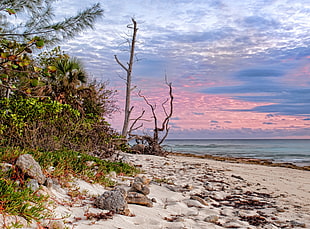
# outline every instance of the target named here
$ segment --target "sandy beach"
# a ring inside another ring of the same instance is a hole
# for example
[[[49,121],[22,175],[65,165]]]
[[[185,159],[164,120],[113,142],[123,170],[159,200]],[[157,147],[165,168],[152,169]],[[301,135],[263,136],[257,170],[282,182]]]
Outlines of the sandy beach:
[[[121,153],[122,159],[140,168],[144,172],[138,176],[146,176],[150,181],[149,185],[150,191],[149,198],[153,200],[153,208],[134,204],[128,204],[130,215],[115,214],[107,219],[98,220],[87,216],[107,212],[94,207],[93,202],[94,197],[100,195],[108,189],[98,185],[90,184],[80,180],[75,180],[74,187],[83,193],[83,198],[74,198],[68,194],[68,190],[55,186],[45,190],[52,198],[56,214],[54,219],[45,221],[42,225],[47,225],[51,228],[73,228],[77,229],[102,228],[121,228],[125,229],[138,228],[242,228],[264,228],[268,229],[279,228],[310,228],[310,172],[295,169],[219,161],[190,157],[174,156],[160,157],[149,155],[138,155]],[[111,177],[120,184],[120,186],[128,190],[133,178],[111,173]]]

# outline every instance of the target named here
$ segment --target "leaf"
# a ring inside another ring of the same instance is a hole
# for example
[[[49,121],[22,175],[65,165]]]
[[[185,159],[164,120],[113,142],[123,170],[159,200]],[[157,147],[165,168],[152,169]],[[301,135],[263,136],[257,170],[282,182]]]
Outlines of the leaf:
[[[43,48],[44,44],[44,41],[42,40],[37,40],[36,43],[36,47],[40,49]]]
[[[57,68],[54,66],[48,66],[49,73],[50,72],[56,72]]]
[[[1,57],[2,59],[6,59],[9,55],[9,53],[5,52],[6,53],[1,53]]]
[[[36,72],[40,72],[42,69],[39,67],[34,66],[34,71]]]
[[[30,84],[31,84],[32,87],[34,87],[38,86],[39,81],[37,80],[39,79],[32,79]]]
[[[15,55],[11,55],[7,58],[10,60],[14,60],[18,57]]]
[[[6,8],[5,10],[8,14],[9,12],[9,15],[16,14],[16,11],[14,9]]]

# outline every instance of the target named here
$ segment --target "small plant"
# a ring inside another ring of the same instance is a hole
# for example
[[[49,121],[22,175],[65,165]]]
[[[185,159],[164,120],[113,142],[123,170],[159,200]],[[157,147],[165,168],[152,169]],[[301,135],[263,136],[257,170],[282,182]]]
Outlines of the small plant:
[[[9,171],[4,172],[0,171],[0,213],[6,215],[4,214],[11,215],[16,215],[20,216],[24,218],[29,222],[33,220],[37,221],[45,218],[50,216],[50,214],[45,206],[48,198],[48,196],[40,195],[29,188],[23,186],[23,185],[19,184],[12,179],[12,176],[14,176],[14,170],[10,169]]]
[[[158,183],[173,184],[174,184],[173,181],[170,180],[165,178],[153,178],[153,181]]]

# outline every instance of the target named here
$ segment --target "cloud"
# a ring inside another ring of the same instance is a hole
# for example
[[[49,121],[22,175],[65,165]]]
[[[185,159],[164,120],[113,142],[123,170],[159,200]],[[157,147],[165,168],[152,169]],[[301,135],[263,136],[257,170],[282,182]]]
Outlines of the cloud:
[[[266,30],[277,29],[280,25],[280,23],[273,19],[266,18],[261,16],[253,15],[251,16],[245,17],[241,22],[240,20],[240,25],[246,27],[261,30],[265,31]]]
[[[71,55],[80,57],[85,63],[86,68],[97,78],[108,80],[122,93],[124,86],[123,80],[118,76],[124,76],[124,72],[116,63],[112,55],[117,54],[124,64],[128,61],[127,43],[123,43],[132,31],[126,27],[130,22],[130,18],[134,16],[138,22],[139,29],[136,53],[138,61],[134,63],[133,82],[147,96],[159,104],[166,92],[161,89],[165,73],[173,84],[176,99],[175,108],[177,116],[173,122],[182,128],[210,128],[210,120],[218,120],[221,124],[221,128],[240,128],[240,118],[243,126],[251,128],[228,132],[223,130],[215,133],[227,135],[246,136],[264,134],[271,137],[274,132],[255,131],[255,128],[280,128],[279,123],[273,120],[278,115],[286,115],[282,119],[300,126],[304,126],[310,113],[309,107],[310,67],[309,63],[310,51],[310,41],[309,24],[310,10],[306,8],[304,0],[295,0],[225,1],[221,0],[209,1],[202,0],[184,1],[164,1],[144,0],[130,1],[126,0],[121,3],[117,1],[109,1],[101,2],[106,16],[95,25],[96,30],[83,33],[75,40],[65,43],[64,47]],[[74,13],[86,5],[94,4],[97,0],[87,0],[82,3],[65,0],[57,2],[59,9],[67,8]],[[267,119],[276,125],[262,124]],[[300,116],[297,123],[291,117]],[[251,122],[255,118],[255,125]],[[302,124],[299,119],[304,119]]]
[[[202,112],[193,112],[194,115],[204,115],[204,113]]]
[[[188,138],[189,135],[191,138],[204,139],[220,139],[224,138],[229,139],[236,139],[259,138],[289,138],[293,136],[298,137],[310,138],[309,134],[310,132],[310,128],[302,128],[280,129],[270,129],[266,130],[262,129],[242,128],[238,129],[216,129],[208,130],[204,129],[194,130],[189,129],[187,130],[171,130],[169,137],[170,139],[177,138]]]
[[[264,125],[273,125],[275,123],[271,122],[263,122]]]

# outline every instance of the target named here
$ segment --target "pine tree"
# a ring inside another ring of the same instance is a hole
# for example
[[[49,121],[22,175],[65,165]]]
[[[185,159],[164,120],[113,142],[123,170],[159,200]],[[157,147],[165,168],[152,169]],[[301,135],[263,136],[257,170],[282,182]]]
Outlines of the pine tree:
[[[99,3],[95,4],[90,7],[85,9],[74,16],[64,18],[62,21],[55,21],[55,15],[53,11],[54,10],[52,4],[57,0],[0,0],[0,38],[19,40],[23,40],[25,38],[31,38],[37,35],[47,43],[54,44],[64,40],[72,38],[82,31],[93,27],[96,20],[103,15],[103,11],[101,8]],[[23,20],[20,24],[12,23],[12,15],[21,16],[17,18]]]

